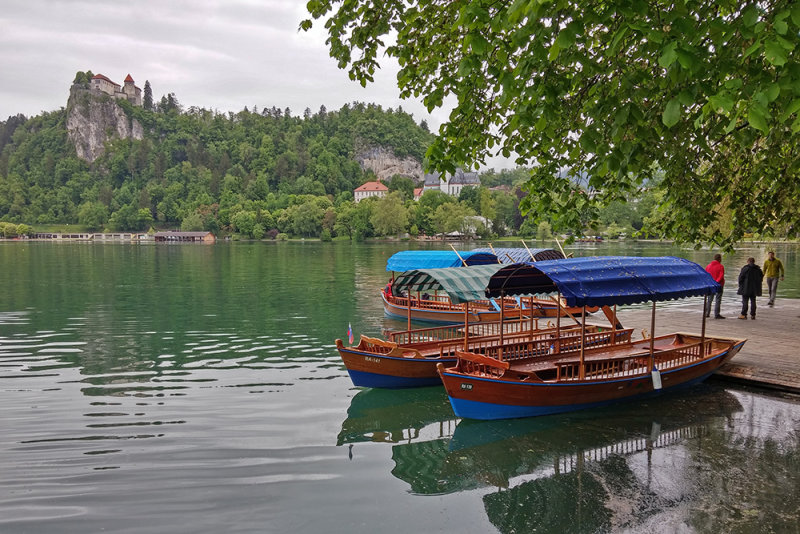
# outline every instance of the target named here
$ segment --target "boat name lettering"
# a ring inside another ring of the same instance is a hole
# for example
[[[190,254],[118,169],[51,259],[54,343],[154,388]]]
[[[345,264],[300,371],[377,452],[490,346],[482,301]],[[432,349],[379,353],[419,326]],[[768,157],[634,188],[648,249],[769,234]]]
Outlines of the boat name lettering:
[[[381,359],[367,356],[365,356],[365,361],[371,362],[374,363],[381,363]]]
[[[472,384],[468,383],[461,383],[461,386],[460,386],[462,390],[472,390],[473,386]]]

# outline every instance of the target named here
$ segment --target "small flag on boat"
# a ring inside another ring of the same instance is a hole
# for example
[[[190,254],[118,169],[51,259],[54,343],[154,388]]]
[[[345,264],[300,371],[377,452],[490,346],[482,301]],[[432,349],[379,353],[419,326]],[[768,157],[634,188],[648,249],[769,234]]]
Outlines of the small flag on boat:
[[[352,328],[350,323],[348,323],[348,330],[347,332],[349,344],[353,345],[352,344],[354,339],[353,336]]]

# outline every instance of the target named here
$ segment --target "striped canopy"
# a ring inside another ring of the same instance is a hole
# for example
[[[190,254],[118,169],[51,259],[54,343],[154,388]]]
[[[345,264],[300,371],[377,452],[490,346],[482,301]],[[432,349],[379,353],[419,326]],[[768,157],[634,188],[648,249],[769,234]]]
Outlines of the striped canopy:
[[[527,248],[476,248],[471,252],[481,252],[494,254],[498,259],[500,263],[508,264],[529,262],[532,261],[532,255],[534,261],[551,260],[563,259],[565,256],[559,251],[553,249],[535,248],[525,249]]]
[[[485,292],[486,296],[514,295],[560,291],[569,306],[599,306],[619,304],[632,304],[653,301],[659,301],[714,294],[720,291],[720,286],[700,265],[685,259],[674,257],[622,257],[611,256],[563,259],[505,266],[491,277]]]
[[[492,264],[453,268],[429,269],[417,269],[404,272],[396,277],[392,287],[392,293],[396,295],[402,292],[445,291],[453,303],[461,303],[484,299],[487,286],[492,275],[504,266],[496,263]]]

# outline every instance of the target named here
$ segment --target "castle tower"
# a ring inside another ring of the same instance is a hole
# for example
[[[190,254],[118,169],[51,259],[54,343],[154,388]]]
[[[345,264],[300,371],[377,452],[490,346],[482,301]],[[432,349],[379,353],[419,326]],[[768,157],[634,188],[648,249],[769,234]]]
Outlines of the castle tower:
[[[142,105],[142,100],[141,89],[136,86],[132,77],[129,73],[124,80],[124,84],[123,91],[128,101],[135,105],[140,106]]]

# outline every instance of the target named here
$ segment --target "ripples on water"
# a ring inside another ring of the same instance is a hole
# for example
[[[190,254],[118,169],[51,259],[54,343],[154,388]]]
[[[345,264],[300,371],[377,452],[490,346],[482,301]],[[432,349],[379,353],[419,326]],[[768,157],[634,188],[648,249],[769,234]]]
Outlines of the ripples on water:
[[[9,260],[0,246],[0,283],[13,264],[21,281],[0,303],[0,532],[192,532],[534,532],[663,532],[792,531],[799,511],[800,405],[796,399],[712,386],[643,403],[528,420],[484,423],[457,420],[441,387],[404,391],[360,390],[353,388],[332,345],[351,323],[356,334],[378,335],[385,328],[403,328],[406,322],[385,319],[376,292],[386,281],[385,259],[396,247],[242,247],[33,247],[29,259],[17,248]],[[75,291],[38,281],[75,279]],[[25,280],[30,269],[44,269]]]

